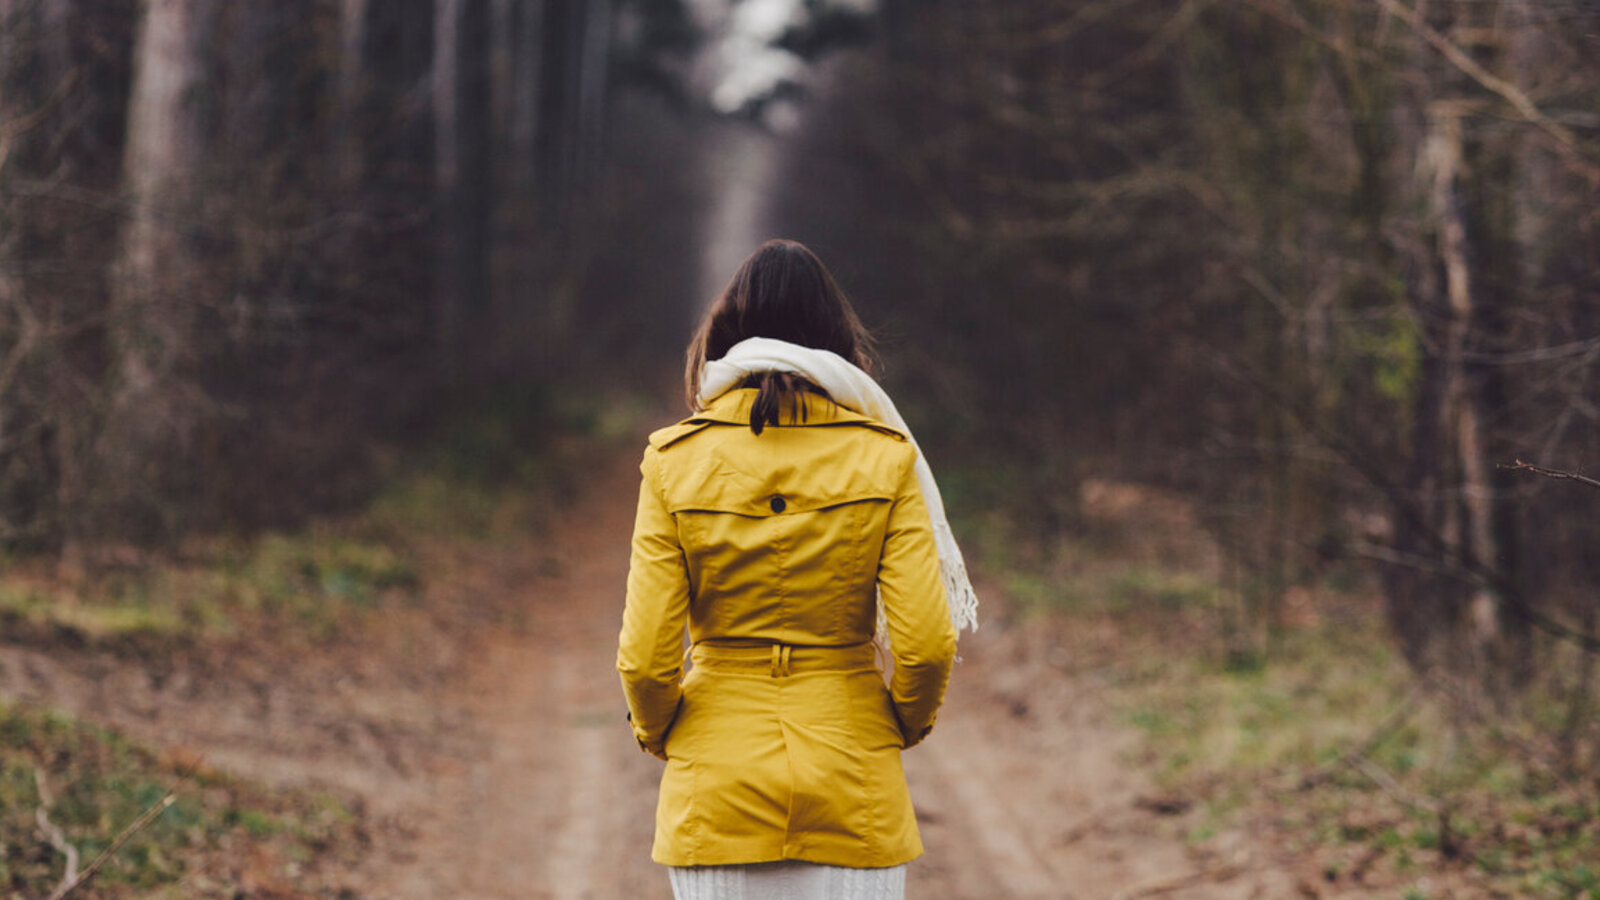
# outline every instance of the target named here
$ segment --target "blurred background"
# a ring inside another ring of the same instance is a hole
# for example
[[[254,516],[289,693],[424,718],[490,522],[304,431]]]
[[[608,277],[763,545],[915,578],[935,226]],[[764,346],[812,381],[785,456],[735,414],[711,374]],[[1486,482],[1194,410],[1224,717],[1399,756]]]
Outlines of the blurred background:
[[[0,556],[0,640],[12,650],[169,666],[268,638],[316,653],[385,609],[430,607],[433,587],[472,569],[463,550],[542,535],[598,496],[583,480],[679,414],[682,348],[699,315],[744,255],[769,236],[803,240],[828,263],[882,342],[885,379],[939,471],[996,627],[1058,636],[1048,646],[995,644],[1037,678],[1112,684],[1111,716],[1144,737],[1137,758],[1195,835],[1239,808],[1307,837],[1311,884],[1424,896],[1600,896],[1600,730],[1593,697],[1600,603],[1600,405],[1600,3],[1587,0],[673,0],[0,0]],[[25,775],[49,759],[33,705],[4,707],[18,725],[4,877],[30,890],[60,871],[32,816],[49,792]],[[1266,771],[1293,781],[1303,804],[1248,793]],[[5,695],[60,706],[61,691],[15,677]],[[455,547],[443,568],[418,545]],[[84,812],[85,834],[117,818]],[[508,601],[495,621],[529,614]]]

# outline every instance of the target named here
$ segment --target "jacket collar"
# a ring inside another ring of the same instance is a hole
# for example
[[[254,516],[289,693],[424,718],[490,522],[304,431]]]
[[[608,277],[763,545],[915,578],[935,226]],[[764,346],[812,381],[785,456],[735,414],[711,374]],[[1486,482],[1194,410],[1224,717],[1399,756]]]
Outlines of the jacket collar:
[[[794,416],[786,403],[780,410],[780,425],[811,425],[866,424],[882,427],[878,422],[836,403],[827,397],[804,390],[800,395],[799,416]],[[689,418],[686,422],[706,422],[749,426],[752,407],[759,390],[755,388],[738,388],[726,392],[713,399],[707,408]]]
[[[708,408],[672,426],[654,431],[649,438],[649,444],[659,451],[715,424],[749,426],[751,408],[759,390],[752,388],[742,388],[729,391],[713,399]],[[781,410],[781,425],[860,425],[882,432],[900,440],[909,439],[903,433],[819,395],[807,392],[802,394],[803,420],[798,420],[785,410]]]

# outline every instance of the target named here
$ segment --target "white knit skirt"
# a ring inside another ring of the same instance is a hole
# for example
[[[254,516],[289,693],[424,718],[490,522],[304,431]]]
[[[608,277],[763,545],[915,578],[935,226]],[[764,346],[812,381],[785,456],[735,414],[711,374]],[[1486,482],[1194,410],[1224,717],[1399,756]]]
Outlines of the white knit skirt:
[[[757,864],[689,867],[669,867],[669,878],[676,900],[904,900],[906,865],[883,868],[848,868],[789,860]]]

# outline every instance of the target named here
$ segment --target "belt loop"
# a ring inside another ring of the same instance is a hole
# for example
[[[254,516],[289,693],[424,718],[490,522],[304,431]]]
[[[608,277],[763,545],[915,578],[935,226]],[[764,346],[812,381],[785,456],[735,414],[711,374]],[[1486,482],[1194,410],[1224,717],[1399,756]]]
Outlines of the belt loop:
[[[771,678],[787,677],[791,674],[790,665],[792,646],[775,642],[771,646]]]

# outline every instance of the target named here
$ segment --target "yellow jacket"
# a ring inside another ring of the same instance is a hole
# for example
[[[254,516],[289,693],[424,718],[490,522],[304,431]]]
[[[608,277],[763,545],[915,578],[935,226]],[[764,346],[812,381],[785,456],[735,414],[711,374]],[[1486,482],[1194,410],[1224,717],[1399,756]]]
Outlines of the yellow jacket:
[[[643,748],[667,760],[658,803],[654,860],[669,865],[717,865],[795,859],[852,867],[895,866],[923,852],[898,753],[931,731],[956,649],[926,508],[913,472],[915,450],[902,434],[818,396],[804,394],[803,415],[754,435],[748,427],[753,388],[727,392],[700,414],[651,435],[645,457],[617,662],[635,735]],[[894,668],[886,688],[872,643],[878,598],[887,617]],[[689,628],[692,666],[684,676],[684,627]]]

